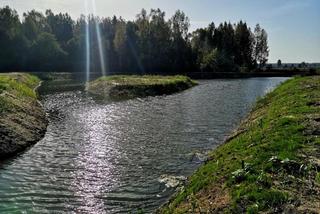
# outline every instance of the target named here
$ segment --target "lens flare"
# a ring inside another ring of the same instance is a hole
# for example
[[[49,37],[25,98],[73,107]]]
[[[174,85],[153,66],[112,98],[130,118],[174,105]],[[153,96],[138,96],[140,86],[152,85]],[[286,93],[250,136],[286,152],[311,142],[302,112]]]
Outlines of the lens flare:
[[[89,20],[89,13],[88,4],[87,0],[85,0],[85,4],[86,18],[85,28],[86,44],[86,82],[88,83],[90,80],[90,37]]]
[[[99,52],[101,67],[102,75],[105,76],[107,75],[106,70],[106,63],[104,55],[102,39],[100,26],[97,17],[93,20],[95,20],[95,25],[97,38],[98,44]],[[96,10],[96,4],[95,0],[91,0],[93,11],[93,15],[95,16],[97,15]]]

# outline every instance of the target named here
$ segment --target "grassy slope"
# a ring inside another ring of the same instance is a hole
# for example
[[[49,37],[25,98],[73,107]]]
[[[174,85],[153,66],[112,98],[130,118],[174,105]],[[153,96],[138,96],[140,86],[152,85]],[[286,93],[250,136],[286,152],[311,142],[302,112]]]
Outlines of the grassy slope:
[[[298,212],[317,213],[320,209],[320,158],[320,77],[292,78],[265,97],[259,100],[247,120],[243,122],[239,130],[224,144],[211,153],[210,160],[191,176],[188,185],[171,200],[169,204],[163,207],[159,213],[198,213],[202,211],[207,212],[246,213],[256,213],[261,211],[270,212]]]
[[[10,110],[13,106],[13,108],[20,104],[15,102],[15,99],[12,99],[12,97],[16,97],[24,99],[36,99],[37,97],[36,92],[35,94],[34,88],[38,86],[40,82],[40,81],[37,77],[27,74],[12,73],[10,74],[0,74],[0,113],[4,113]]]
[[[0,159],[7,157],[21,151],[25,148],[41,139],[45,132],[47,123],[45,113],[37,99],[37,95],[34,89],[39,85],[40,81],[37,77],[28,74],[14,73],[9,74],[0,74]]]
[[[156,95],[168,94],[178,92],[184,90],[193,86],[197,84],[196,82],[187,77],[183,76],[157,76],[147,75],[143,76],[131,75],[120,75],[114,76],[102,77],[90,83],[88,90],[96,94],[106,94],[111,97],[117,98],[118,97],[129,98],[149,96]]]

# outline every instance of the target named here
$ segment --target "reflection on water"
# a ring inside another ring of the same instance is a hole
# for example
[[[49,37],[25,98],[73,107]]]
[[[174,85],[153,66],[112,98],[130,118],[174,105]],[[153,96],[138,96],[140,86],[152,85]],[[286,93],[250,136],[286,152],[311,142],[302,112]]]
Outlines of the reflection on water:
[[[199,86],[178,94],[162,97],[152,97],[113,103],[98,102],[77,88],[68,91],[58,90],[48,92],[48,86],[43,97],[43,102],[49,114],[50,123],[45,138],[29,150],[19,156],[0,165],[0,213],[8,213],[16,211],[23,211],[35,213],[126,213],[141,208],[147,212],[152,212],[160,205],[165,202],[174,191],[174,187],[183,177],[191,174],[205,158],[205,152],[219,145],[246,114],[257,97],[263,95],[285,78],[253,78],[237,80],[218,80],[202,81]]]

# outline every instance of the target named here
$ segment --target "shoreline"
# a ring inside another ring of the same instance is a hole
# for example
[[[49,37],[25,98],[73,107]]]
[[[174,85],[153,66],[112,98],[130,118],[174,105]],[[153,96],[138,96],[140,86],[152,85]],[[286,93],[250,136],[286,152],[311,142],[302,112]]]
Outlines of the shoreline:
[[[108,76],[131,75],[160,75],[162,76],[183,75],[196,80],[221,79],[253,78],[266,77],[284,77],[305,76],[320,75],[320,70],[311,69],[309,70],[300,70],[296,69],[296,70],[291,69],[285,70],[274,70],[257,71],[247,72],[195,72],[175,73],[177,72],[169,73],[160,72],[149,74],[145,73],[141,74],[137,73],[130,73],[126,72],[118,73],[108,73]],[[80,80],[85,81],[87,75],[83,72],[25,72],[37,76],[43,80],[65,79],[66,78]],[[101,72],[90,72],[90,80],[92,81],[96,79],[101,77]]]
[[[298,213],[302,211],[314,212],[320,209],[320,173],[318,173],[320,158],[318,154],[320,150],[320,143],[319,139],[320,131],[320,76],[296,78],[286,81],[264,97],[257,101],[256,105],[235,131],[225,140],[223,144],[211,152],[207,161],[189,177],[187,185],[177,192],[162,206],[155,213],[216,213],[223,212],[231,213],[288,212]]]
[[[38,99],[38,95],[37,91],[42,83],[37,77],[23,73],[11,73],[9,74],[1,74],[0,78],[4,78],[2,82],[0,80],[1,91],[0,95],[1,97],[0,119],[1,123],[0,128],[0,161],[14,156],[23,151],[43,138],[46,132],[48,123],[45,111],[42,104]]]

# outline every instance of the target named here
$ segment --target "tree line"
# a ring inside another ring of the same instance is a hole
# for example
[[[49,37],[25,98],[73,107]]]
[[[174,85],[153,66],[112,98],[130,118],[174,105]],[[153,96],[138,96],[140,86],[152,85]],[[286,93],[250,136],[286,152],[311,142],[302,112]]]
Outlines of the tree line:
[[[120,17],[114,17],[103,18],[91,15],[87,16],[82,15],[79,19],[74,20],[67,14],[54,14],[50,9],[43,14],[34,10],[24,13],[21,19],[16,11],[8,7],[0,8],[0,71],[45,71],[68,72],[83,72],[86,68],[87,44],[90,44],[90,67],[92,71],[101,72],[100,53],[103,52],[106,73],[180,73],[200,71],[207,72],[237,72],[248,71],[265,65],[268,59],[268,40],[266,31],[257,24],[253,30],[243,21],[233,24],[225,22],[216,26],[212,22],[208,27],[198,29],[190,34],[190,21],[184,12],[179,10],[170,18],[166,20],[165,13],[159,9],[153,9],[149,12],[143,9],[133,21],[127,21]],[[101,49],[98,48],[101,41]]]

